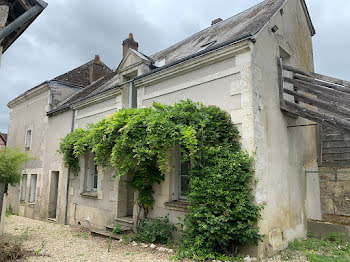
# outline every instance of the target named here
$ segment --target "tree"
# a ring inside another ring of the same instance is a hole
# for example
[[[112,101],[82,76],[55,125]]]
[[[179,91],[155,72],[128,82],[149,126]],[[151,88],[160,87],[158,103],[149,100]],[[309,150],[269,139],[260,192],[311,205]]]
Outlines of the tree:
[[[30,159],[29,154],[22,152],[18,149],[13,149],[7,148],[0,150],[0,221],[1,219],[1,212],[3,203],[3,199],[5,191],[6,186],[9,184],[13,186],[21,182],[21,169],[22,165]]]

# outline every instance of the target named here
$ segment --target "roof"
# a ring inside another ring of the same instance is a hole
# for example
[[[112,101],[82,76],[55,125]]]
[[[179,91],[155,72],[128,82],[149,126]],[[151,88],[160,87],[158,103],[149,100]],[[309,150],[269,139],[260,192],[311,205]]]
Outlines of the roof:
[[[30,9],[35,6],[38,5],[42,6],[42,11],[26,22],[24,23],[13,32],[4,38],[2,42],[1,41],[1,46],[3,46],[3,54],[15,41],[30,25],[42,12],[44,8],[48,5],[44,2],[40,0],[5,0],[0,4],[9,6],[9,13],[5,27],[11,23]]]
[[[7,134],[5,133],[1,133],[0,131],[0,139],[2,139],[6,146],[7,142]]]
[[[42,86],[47,83],[53,82],[57,82],[66,86],[69,88],[76,89],[78,90],[88,86],[90,83],[90,66],[92,66],[95,60],[92,60],[76,68],[53,79],[49,81],[45,81],[42,83],[28,90],[15,98],[8,103],[8,107],[11,107],[12,104],[24,97],[30,93],[34,92],[34,91]],[[99,75],[108,76],[112,71],[110,68],[100,61],[98,61],[98,65],[100,65],[102,70],[98,71]],[[98,79],[95,83],[100,81]]]
[[[147,56],[130,48],[131,52],[135,54],[143,60],[151,62],[153,67],[156,69],[136,78],[136,79],[153,73],[157,71],[162,70],[177,63],[205,53],[214,49],[236,42],[246,39],[253,38],[256,34],[260,32],[265,25],[271,18],[284,4],[288,0],[267,0],[238,14],[211,26],[172,46],[151,56]],[[110,89],[120,87],[118,73],[118,69],[81,91],[62,103],[58,108],[48,113],[48,115],[67,109],[73,104],[84,100]],[[300,0],[307,19],[311,35],[316,34],[304,0]]]
[[[92,60],[78,67],[59,76],[54,78],[53,80],[58,80],[67,82],[75,84],[84,87],[90,85],[90,66],[94,64],[94,60]],[[100,66],[101,65],[104,76],[105,75],[112,72],[112,70],[106,65],[100,61],[99,62]]]
[[[166,49],[159,52],[151,56],[152,59],[160,61],[165,60],[165,65],[174,62],[199,51],[210,47],[214,47],[232,39],[238,38],[241,36],[250,34],[254,36],[259,32],[270,19],[284,4],[287,0],[266,0],[244,11],[225,20],[215,24]],[[301,0],[310,30],[311,35],[315,35],[315,30],[313,26],[304,0]]]

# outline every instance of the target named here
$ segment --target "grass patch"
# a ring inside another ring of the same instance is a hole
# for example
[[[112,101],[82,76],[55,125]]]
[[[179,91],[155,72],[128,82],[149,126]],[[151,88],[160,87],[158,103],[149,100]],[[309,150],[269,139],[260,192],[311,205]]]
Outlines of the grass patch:
[[[307,238],[297,239],[289,243],[288,248],[280,253],[282,261],[288,261],[292,259],[295,259],[301,255],[304,255],[309,261],[314,262],[350,262],[350,242],[345,240],[344,235],[335,233],[330,233],[326,238],[315,236],[309,233]]]

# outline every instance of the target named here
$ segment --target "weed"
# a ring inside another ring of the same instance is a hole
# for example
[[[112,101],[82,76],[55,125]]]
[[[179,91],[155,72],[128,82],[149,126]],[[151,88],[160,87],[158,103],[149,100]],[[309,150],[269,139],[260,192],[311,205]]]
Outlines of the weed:
[[[46,241],[42,241],[41,246],[40,248],[34,251],[34,252],[37,256],[40,255],[40,254],[45,247],[46,245]]]
[[[89,235],[87,232],[83,232],[81,233],[73,233],[72,236],[75,237],[82,237],[84,239],[88,239]]]
[[[113,234],[121,234],[122,232],[121,225],[117,224],[116,224],[112,231]]]
[[[6,218],[11,217],[9,216],[14,215],[18,216],[18,213],[14,212],[14,211],[11,206],[11,204],[6,211],[6,215],[5,213]]]
[[[28,239],[29,235],[29,227],[26,227],[26,230],[22,233],[20,237],[21,241],[24,241]]]

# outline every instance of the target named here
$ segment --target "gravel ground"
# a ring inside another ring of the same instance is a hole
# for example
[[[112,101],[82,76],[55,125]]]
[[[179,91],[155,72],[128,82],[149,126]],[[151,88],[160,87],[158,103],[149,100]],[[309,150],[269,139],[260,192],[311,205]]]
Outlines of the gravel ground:
[[[87,234],[80,228],[39,221],[17,216],[11,216],[5,220],[4,239],[13,241],[23,238],[23,247],[27,250],[39,253],[39,256],[27,257],[27,261],[95,261],[93,262],[102,261],[140,261],[145,262],[150,261],[154,262],[161,261],[169,261],[170,254],[166,252],[161,252],[149,247],[142,247],[141,245],[133,246],[131,243],[127,244],[120,243],[116,240],[112,240],[110,252],[108,252],[108,239],[94,236]]]

